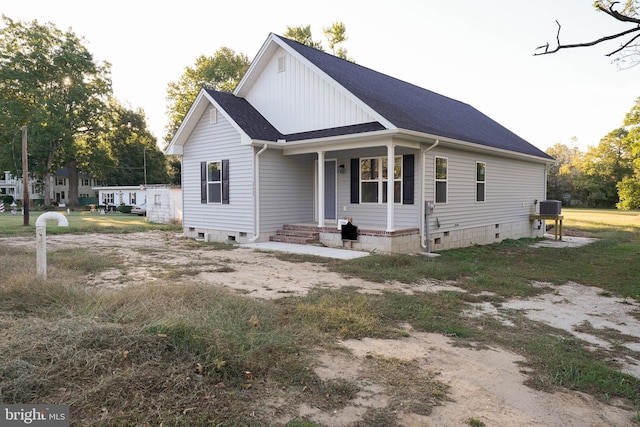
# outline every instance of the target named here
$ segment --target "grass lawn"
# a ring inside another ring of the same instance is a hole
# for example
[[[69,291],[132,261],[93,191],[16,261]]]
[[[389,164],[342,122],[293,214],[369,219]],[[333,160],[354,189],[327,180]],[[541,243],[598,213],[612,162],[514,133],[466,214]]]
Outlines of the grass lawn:
[[[76,233],[125,233],[143,231],[153,229],[170,229],[181,230],[181,226],[157,224],[147,222],[145,217],[132,214],[112,213],[102,215],[97,212],[79,211],[72,211],[68,214],[64,211],[58,211],[67,217],[69,223],[69,227],[59,227],[56,221],[47,221],[47,234]],[[8,212],[0,213],[0,237],[19,236],[35,236],[35,223],[39,216],[45,213],[41,211],[31,211],[30,216],[29,226],[23,226],[23,217],[19,215],[12,215]]]
[[[363,294],[351,288],[327,289],[321,286],[306,296],[261,301],[221,287],[186,285],[181,281],[182,270],[157,272],[152,282],[107,293],[87,287],[87,277],[121,267],[121,259],[88,250],[51,254],[50,265],[56,271],[46,283],[34,277],[33,249],[0,248],[0,264],[3,268],[0,284],[0,336],[12,338],[0,340],[0,400],[5,403],[67,403],[78,425],[272,425],[274,414],[266,410],[266,403],[283,398],[293,408],[303,402],[327,412],[341,408],[356,397],[360,387],[355,380],[321,380],[312,369],[317,348],[336,349],[341,338],[395,338],[407,335],[403,325],[411,325],[413,331],[447,334],[461,346],[504,348],[525,358],[529,387],[549,391],[562,388],[584,392],[606,402],[615,399],[640,412],[640,379],[621,373],[613,361],[623,354],[640,360],[640,353],[622,347],[596,351],[569,334],[513,314],[514,328],[508,328],[490,316],[472,317],[463,315],[470,303],[483,302],[498,305],[503,301],[553,292],[553,287],[569,281],[600,287],[608,295],[640,301],[640,213],[609,210],[563,209],[565,232],[598,238],[598,242],[579,248],[530,248],[533,238],[446,251],[436,258],[406,255],[375,255],[354,260],[331,260],[285,254],[274,255],[289,262],[318,262],[331,271],[372,281],[416,283],[426,279],[452,281],[465,291]],[[390,384],[401,384],[402,401],[411,402],[419,413],[428,414],[431,407],[425,403],[446,400],[446,388],[409,363],[371,358],[372,369]],[[47,233],[118,233],[176,227],[151,224],[136,215],[71,212],[68,229],[49,223]],[[23,227],[21,217],[0,214],[0,237],[34,236],[37,213],[32,212],[31,227]],[[364,414],[361,425],[400,426],[392,405]],[[318,425],[303,417],[284,425],[312,427]],[[220,250],[214,246],[190,241],[191,248]],[[532,286],[533,281],[549,282],[548,288]],[[165,248],[153,248],[161,257]]]

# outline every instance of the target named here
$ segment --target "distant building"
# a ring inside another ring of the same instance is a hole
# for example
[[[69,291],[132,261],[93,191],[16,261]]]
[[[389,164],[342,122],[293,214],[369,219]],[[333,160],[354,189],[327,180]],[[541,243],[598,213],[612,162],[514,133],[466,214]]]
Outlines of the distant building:
[[[93,187],[92,190],[98,192],[98,204],[102,205],[117,206],[124,205],[129,206],[138,205],[146,202],[146,190],[144,186],[139,185],[135,186],[113,186]]]
[[[50,198],[53,203],[60,204],[69,204],[69,172],[67,168],[59,168],[55,173],[50,176]],[[4,171],[0,178],[0,195],[10,195],[14,197],[14,200],[23,200],[23,182],[21,178],[12,176],[9,171]],[[79,172],[78,179],[78,193],[81,205],[96,202],[98,194],[92,187],[96,186],[98,182],[95,178]],[[44,191],[44,184],[42,180],[31,178],[29,181],[29,198],[32,202],[36,202],[45,198]]]
[[[147,195],[147,203],[146,207],[147,215],[147,220],[150,222],[168,224],[182,224],[182,191],[180,186],[164,185],[149,185],[146,187]]]

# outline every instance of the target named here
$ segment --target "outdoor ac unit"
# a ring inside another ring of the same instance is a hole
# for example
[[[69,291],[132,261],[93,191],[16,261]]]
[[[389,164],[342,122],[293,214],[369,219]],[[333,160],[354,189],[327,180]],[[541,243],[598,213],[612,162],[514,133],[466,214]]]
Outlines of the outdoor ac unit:
[[[557,200],[546,200],[540,202],[540,215],[546,215],[557,216],[561,214],[561,202]]]

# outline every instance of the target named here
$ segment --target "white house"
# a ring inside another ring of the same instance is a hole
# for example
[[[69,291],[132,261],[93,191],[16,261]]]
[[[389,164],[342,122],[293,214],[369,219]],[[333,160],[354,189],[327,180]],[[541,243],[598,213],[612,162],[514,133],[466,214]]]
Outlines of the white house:
[[[233,94],[202,89],[166,151],[182,157],[183,225],[185,235],[209,240],[260,241],[270,239],[298,242],[310,242],[384,252],[415,252],[497,242],[504,239],[542,236],[543,228],[529,217],[537,211],[538,202],[546,198],[546,168],[554,159],[471,106],[271,33]],[[343,234],[339,227],[347,217],[358,232]]]
[[[144,186],[137,185],[139,186],[109,186],[95,187],[92,189],[98,192],[98,203],[101,205],[117,206],[124,205],[131,206],[141,204],[146,202],[146,191]]]
[[[50,198],[54,203],[65,204],[69,203],[69,189],[70,185],[69,170],[66,168],[58,168],[55,173],[50,175]],[[15,200],[23,200],[23,182],[21,177],[13,177],[9,171],[4,171],[0,176],[0,195],[9,195],[13,196]],[[89,203],[97,197],[97,193],[92,187],[96,185],[97,180],[88,175],[79,172],[78,179],[78,194],[81,204]],[[29,187],[29,200],[37,200],[44,199],[44,183],[40,180],[30,178],[28,183]]]

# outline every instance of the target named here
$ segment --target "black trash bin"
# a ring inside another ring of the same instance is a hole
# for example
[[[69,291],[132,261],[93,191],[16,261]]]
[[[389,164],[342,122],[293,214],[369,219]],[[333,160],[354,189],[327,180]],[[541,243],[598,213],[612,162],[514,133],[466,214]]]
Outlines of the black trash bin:
[[[342,225],[341,230],[341,232],[342,240],[357,241],[358,239],[358,227],[354,225],[350,222],[345,223],[347,224]]]

